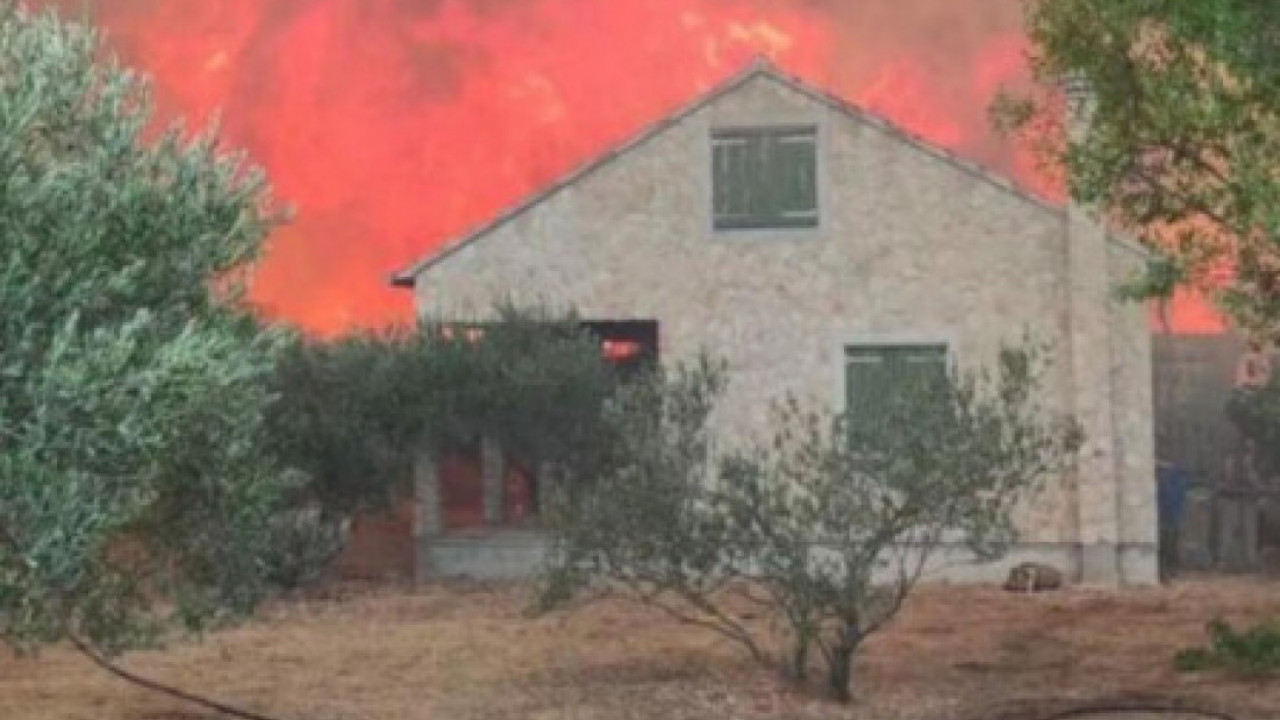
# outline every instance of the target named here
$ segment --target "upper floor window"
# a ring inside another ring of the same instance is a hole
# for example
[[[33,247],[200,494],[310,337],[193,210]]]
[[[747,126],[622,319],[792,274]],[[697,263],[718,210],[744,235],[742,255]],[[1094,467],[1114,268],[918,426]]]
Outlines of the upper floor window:
[[[715,130],[712,135],[714,203],[714,226],[715,230],[791,228],[812,228],[818,225],[817,164],[817,135],[815,127],[759,127]]]

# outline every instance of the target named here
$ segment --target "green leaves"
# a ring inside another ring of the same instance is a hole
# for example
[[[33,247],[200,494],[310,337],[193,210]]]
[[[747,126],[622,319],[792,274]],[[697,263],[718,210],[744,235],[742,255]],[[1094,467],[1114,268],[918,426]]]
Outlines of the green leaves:
[[[1004,122],[1030,136],[1052,166],[1066,167],[1073,197],[1098,209],[1116,228],[1170,259],[1179,269],[1177,280],[1209,288],[1244,329],[1275,336],[1280,306],[1280,5],[1269,0],[1208,0],[1181,3],[1152,0],[1035,0],[1030,7],[1027,25],[1033,46],[1032,69],[1043,88],[1037,96],[1001,100],[996,111]],[[1066,75],[1084,79],[1093,95],[1087,132],[1064,143],[1063,108],[1056,86]],[[1153,294],[1169,292],[1169,276],[1156,276],[1134,287]],[[1220,278],[1223,270],[1235,273],[1225,285]]]
[[[218,149],[210,134],[190,140],[175,130],[147,140],[152,118],[145,85],[104,55],[94,31],[0,1],[0,348],[0,637],[15,647],[28,648],[74,635],[109,653],[152,641],[175,622],[194,631],[247,611],[269,589],[262,562],[270,549],[271,521],[282,507],[289,487],[262,441],[262,422],[279,339],[234,304],[234,278],[258,253],[274,218],[260,173]]]
[[[335,341],[295,340],[281,358],[272,387],[280,399],[268,414],[268,437],[280,459],[307,477],[306,493],[329,515],[337,517],[386,503],[411,478],[413,460],[423,449],[449,451],[486,435],[534,469],[552,461],[565,481],[588,476],[610,451],[613,442],[604,415],[617,383],[614,371],[602,360],[598,341],[581,329],[575,319],[538,309],[518,309],[502,305],[491,322],[466,325],[425,320],[417,329],[355,334]]]
[[[724,367],[707,360],[625,387],[605,418],[616,425],[617,449],[594,479],[560,498],[552,522],[556,543],[545,586],[544,603],[561,602],[593,579],[625,588],[637,598],[740,643],[759,660],[768,655],[731,609],[745,602],[782,627],[792,644],[787,660],[795,677],[804,676],[810,648],[819,650],[830,668],[832,688],[841,697],[847,692],[849,659],[858,646],[895,614],[937,551],[949,545],[965,545],[983,559],[999,555],[1013,538],[1012,510],[1042,481],[1067,464],[1081,440],[1075,425],[1050,418],[1037,403],[1041,359],[1034,348],[1009,348],[992,368],[962,375],[931,371],[908,374],[876,403],[876,414],[833,417],[788,397],[777,405],[773,432],[767,439],[718,453],[710,419],[725,385]]]
[[[549,585],[563,593],[571,578],[579,580],[603,576],[648,589],[695,590],[701,595],[735,576],[725,522],[712,510],[713,496],[709,482],[713,476],[709,417],[724,386],[724,368],[705,357],[695,364],[656,371],[619,388],[618,395],[604,407],[602,440],[608,451],[590,475],[582,475],[556,497],[550,520],[560,552]]]
[[[1272,674],[1280,668],[1280,624],[1274,621],[1262,622],[1240,631],[1224,620],[1215,619],[1209,623],[1207,629],[1211,640],[1207,647],[1189,648],[1178,653],[1174,659],[1175,668],[1183,672],[1194,672],[1215,669],[1224,669],[1235,674],[1252,675]]]

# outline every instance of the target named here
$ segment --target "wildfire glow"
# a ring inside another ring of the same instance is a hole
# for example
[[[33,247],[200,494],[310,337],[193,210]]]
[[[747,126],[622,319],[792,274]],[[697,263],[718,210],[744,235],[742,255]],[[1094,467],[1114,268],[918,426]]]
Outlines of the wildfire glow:
[[[615,341],[607,340],[602,343],[602,354],[608,361],[623,361],[631,359],[639,355],[642,351],[642,347],[639,342],[627,341]]]
[[[388,275],[633,133],[738,69],[753,56],[764,53],[795,73],[886,115],[911,131],[1055,196],[1053,184],[1037,176],[1028,157],[994,136],[986,108],[999,86],[1026,81],[1020,0],[411,0],[46,0],[101,24],[123,59],[152,73],[162,113],[202,123],[220,112],[224,134],[266,168],[280,197],[297,209],[296,222],[277,232],[253,286],[253,298],[270,313],[322,334],[410,318],[410,294],[386,287]]]

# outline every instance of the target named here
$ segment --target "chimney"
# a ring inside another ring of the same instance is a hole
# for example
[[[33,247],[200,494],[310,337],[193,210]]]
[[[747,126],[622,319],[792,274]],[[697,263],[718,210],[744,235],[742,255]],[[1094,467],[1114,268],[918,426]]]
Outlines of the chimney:
[[[1088,78],[1082,71],[1072,70],[1063,75],[1059,81],[1059,85],[1067,102],[1068,122],[1068,133],[1072,142],[1083,140],[1088,131],[1092,116],[1095,98]]]
[[[1114,586],[1124,581],[1121,559],[1120,486],[1113,403],[1111,315],[1111,282],[1107,234],[1095,211],[1069,198],[1066,221],[1072,389],[1072,409],[1086,436],[1077,460],[1078,540],[1080,544],[1080,580],[1085,583]],[[1073,144],[1086,139],[1095,103],[1086,76],[1075,71],[1061,79],[1061,88],[1068,102],[1067,135]]]

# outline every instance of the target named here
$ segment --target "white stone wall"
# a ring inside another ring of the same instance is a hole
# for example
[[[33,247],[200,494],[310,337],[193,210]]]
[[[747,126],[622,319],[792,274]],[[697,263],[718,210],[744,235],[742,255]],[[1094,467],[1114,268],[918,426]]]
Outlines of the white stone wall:
[[[434,315],[484,315],[497,297],[575,306],[587,319],[658,319],[664,361],[687,359],[704,349],[729,361],[733,378],[717,419],[727,438],[744,438],[766,430],[770,403],[787,392],[838,408],[843,398],[843,346],[857,342],[944,341],[961,367],[990,362],[1003,342],[1017,341],[1027,330],[1056,349],[1044,400],[1051,410],[1064,413],[1074,408],[1069,336],[1068,263],[1065,215],[1016,194],[977,173],[909,143],[889,129],[852,117],[764,75],[756,78],[496,228],[417,277],[418,311]],[[820,225],[812,230],[713,232],[710,133],[716,126],[809,123],[819,126]],[[1071,479],[1053,485],[1022,514],[1027,541],[1067,549],[1079,541],[1079,502]],[[1150,388],[1127,399],[1125,424],[1145,439],[1151,420],[1139,418]],[[1130,369],[1127,364],[1141,352],[1125,347],[1114,358],[1125,382],[1141,383],[1150,368]],[[1148,448],[1143,440],[1126,443],[1126,472],[1138,473]],[[1146,509],[1134,509],[1134,522],[1148,522]],[[1116,329],[1131,333],[1137,326],[1117,320]]]

